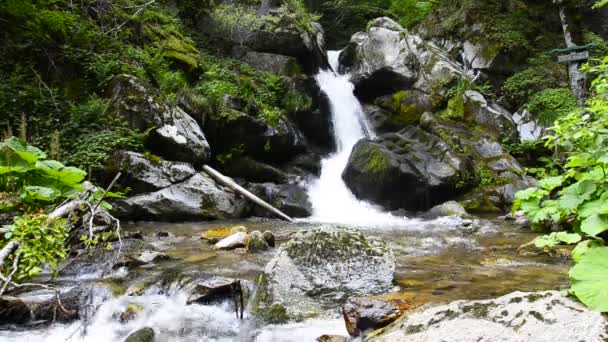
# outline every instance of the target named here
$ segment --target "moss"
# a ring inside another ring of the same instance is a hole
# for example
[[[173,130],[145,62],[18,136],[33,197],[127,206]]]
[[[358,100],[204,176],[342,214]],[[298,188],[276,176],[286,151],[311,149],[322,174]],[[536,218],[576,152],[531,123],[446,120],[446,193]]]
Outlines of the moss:
[[[462,93],[458,92],[455,96],[451,98],[448,102],[447,108],[443,111],[439,113],[440,117],[447,120],[460,121],[464,120],[465,112],[465,107],[463,98]]]
[[[388,169],[389,164],[389,160],[387,156],[381,151],[379,147],[372,147],[368,152],[366,156],[366,162],[365,171],[376,174],[380,174],[384,172]]]
[[[419,110],[417,104],[407,104],[409,95],[410,97],[410,92],[406,91],[400,91],[392,95],[391,100],[391,104],[392,110],[390,114],[393,121],[398,124],[405,126],[410,125],[414,125],[418,123],[423,112]]]
[[[463,307],[463,312],[468,313],[472,315],[477,318],[485,318],[487,317],[489,313],[489,308],[495,303],[489,303],[485,304],[479,303],[474,303],[474,304]]]
[[[270,323],[276,324],[285,323],[289,318],[287,314],[287,309],[283,306],[279,304],[273,304],[268,308],[265,316],[266,320]]]
[[[144,157],[153,164],[157,165],[161,163],[162,161],[161,157],[155,155],[148,151],[147,150],[144,154]]]

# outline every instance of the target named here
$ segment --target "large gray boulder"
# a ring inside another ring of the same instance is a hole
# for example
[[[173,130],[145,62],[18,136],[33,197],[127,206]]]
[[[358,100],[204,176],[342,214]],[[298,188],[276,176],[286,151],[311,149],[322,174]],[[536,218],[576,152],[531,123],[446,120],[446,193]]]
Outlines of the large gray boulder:
[[[168,160],[191,162],[197,164],[206,162],[210,155],[210,148],[205,136],[196,121],[179,107],[164,102],[160,97],[158,92],[135,77],[130,75],[123,74],[116,76],[112,86],[112,108],[129,123],[130,127],[143,131],[153,128],[146,142],[147,147],[157,154]]]
[[[172,221],[242,218],[248,212],[249,206],[246,200],[222,187],[204,173],[198,173],[186,180],[155,192],[138,195],[116,203],[115,210],[117,215],[133,220]]]
[[[290,319],[300,320],[306,318],[317,316],[325,310],[335,309],[350,297],[382,294],[391,290],[395,269],[395,258],[391,249],[385,242],[371,237],[366,237],[359,232],[353,230],[329,227],[324,227],[296,233],[291,240],[281,245],[275,256],[268,264],[258,283],[258,287],[254,301],[254,312],[269,321],[278,322]]]
[[[469,90],[463,93],[464,113],[464,119],[471,123],[480,127],[486,132],[490,134],[497,140],[504,138],[516,140],[518,134],[517,127],[510,112],[509,112],[498,104],[487,101],[481,93],[473,90]]]
[[[248,189],[259,197],[284,213],[291,217],[298,218],[308,217],[312,215],[312,205],[309,200],[307,193],[307,189],[303,186],[294,182],[285,184],[263,183],[253,183],[249,184]],[[253,214],[260,217],[276,217],[276,215],[263,208],[256,206],[254,209]]]
[[[139,153],[127,151],[120,151],[115,153],[109,162],[107,170],[111,175],[121,172],[123,176],[119,179],[119,183],[124,187],[130,188],[129,195],[136,195],[144,193],[157,191],[183,181],[193,176],[196,172],[192,165],[184,162],[172,162],[163,160],[158,157],[146,155]]]
[[[540,342],[553,342],[557,341],[572,342],[584,341],[589,342],[601,342],[608,338],[608,320],[600,313],[591,311],[579,303],[563,296],[558,291],[548,291],[544,292],[532,293],[515,292],[495,299],[476,301],[458,301],[443,305],[427,307],[408,313],[391,325],[373,334],[369,341],[378,342],[391,341],[432,342],[436,341],[453,342],[502,341],[515,342],[535,341]]]
[[[474,173],[473,166],[468,158],[454,149],[438,137],[414,126],[410,126],[397,133],[381,135],[376,141],[362,140],[355,145],[342,178],[357,197],[382,205],[388,209],[424,210],[443,202],[468,189],[474,183]]]

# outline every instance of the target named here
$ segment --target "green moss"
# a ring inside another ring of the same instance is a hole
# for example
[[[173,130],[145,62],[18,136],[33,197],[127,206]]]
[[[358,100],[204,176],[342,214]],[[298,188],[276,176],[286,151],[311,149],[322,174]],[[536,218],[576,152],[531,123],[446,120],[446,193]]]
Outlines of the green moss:
[[[392,105],[392,110],[390,114],[393,121],[398,124],[405,126],[410,125],[414,125],[418,123],[422,114],[421,112],[415,104],[407,104],[409,95],[410,97],[410,92],[406,91],[401,91],[392,95],[391,99]]]
[[[277,304],[272,304],[267,310],[265,314],[265,319],[270,323],[274,324],[278,324],[288,322],[289,318],[287,314],[287,310],[284,306]]]
[[[389,165],[389,160],[387,156],[381,151],[379,147],[372,147],[368,152],[366,156],[366,162],[365,171],[376,174],[382,173],[386,171]]]

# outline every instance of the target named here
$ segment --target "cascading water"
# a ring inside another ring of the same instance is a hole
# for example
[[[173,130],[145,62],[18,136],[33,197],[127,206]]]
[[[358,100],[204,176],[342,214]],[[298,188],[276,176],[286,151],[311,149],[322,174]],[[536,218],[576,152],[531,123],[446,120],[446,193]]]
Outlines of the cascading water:
[[[342,173],[346,166],[351,152],[355,144],[360,140],[367,137],[374,138],[374,133],[364,116],[361,104],[353,94],[354,86],[351,82],[349,74],[341,75],[337,73],[339,51],[328,51],[329,63],[336,72],[329,70],[323,70],[315,77],[322,91],[328,96],[331,105],[332,119],[337,150],[322,161],[321,176],[309,185],[308,193],[313,209],[313,215],[309,220],[314,222],[341,223],[366,226],[404,224],[407,220],[384,212],[367,202],[358,200],[346,185],[342,178]]]

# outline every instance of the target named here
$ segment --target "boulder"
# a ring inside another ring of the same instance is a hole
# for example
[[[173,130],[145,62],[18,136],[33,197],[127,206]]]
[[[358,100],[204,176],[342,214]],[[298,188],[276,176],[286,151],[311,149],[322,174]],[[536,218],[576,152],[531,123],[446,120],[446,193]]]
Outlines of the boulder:
[[[214,149],[215,155],[230,155],[234,156],[243,155],[249,156],[259,161],[271,163],[283,163],[306,151],[306,140],[300,131],[288,121],[281,119],[274,125],[268,124],[256,117],[244,113],[238,110],[233,110],[230,116],[217,114],[211,115],[206,120],[204,128]]]
[[[515,141],[517,137],[517,128],[511,114],[505,109],[497,104],[488,102],[482,94],[473,90],[464,91],[463,97],[464,105],[464,119],[471,123],[480,127],[486,132],[490,134],[496,139],[507,138]]]
[[[366,237],[359,232],[347,229],[328,227],[322,227],[296,233],[291,240],[281,245],[275,256],[267,265],[259,280],[253,309],[254,313],[271,322],[278,322],[290,319],[300,320],[318,315],[325,309],[334,309],[350,297],[382,294],[391,290],[395,269],[395,258],[391,249],[385,242],[372,237]]]
[[[277,168],[268,164],[260,162],[248,157],[238,157],[229,160],[222,164],[222,169],[223,173],[228,176],[241,178],[253,182],[263,182],[286,183],[288,179],[286,174],[284,172]]]
[[[238,226],[228,227],[216,228],[208,230],[201,235],[201,239],[213,244],[217,243],[218,241],[236,233],[241,232],[247,233],[247,227],[240,225]]]
[[[238,280],[220,277],[212,277],[212,278],[194,282],[191,286],[190,295],[187,301],[188,305],[195,304],[208,304],[220,302],[229,299],[233,299],[233,293],[238,286]]]
[[[249,234],[242,232],[238,232],[227,237],[222,239],[213,246],[217,249],[229,250],[246,247],[248,243],[250,238]]]
[[[15,324],[24,324],[28,322],[32,317],[30,309],[21,299],[12,297],[8,297],[0,297],[0,326],[4,325]]]
[[[292,57],[277,54],[249,51],[240,59],[250,65],[259,71],[273,73],[285,76],[290,76],[297,72],[300,68],[296,59]]]
[[[119,217],[128,218],[132,220],[173,221],[241,218],[248,212],[249,204],[246,200],[222,187],[204,173],[198,173],[182,182],[155,192],[135,196],[115,203],[114,210]]]
[[[144,327],[130,334],[124,341],[125,342],[154,342],[155,340],[155,333],[153,329],[149,327]]]
[[[408,210],[424,210],[450,199],[454,196],[467,190],[474,182],[473,166],[468,158],[452,149],[449,145],[436,136],[411,125],[399,132],[382,135],[376,141],[362,140],[355,145],[342,178],[357,197],[382,205],[391,210],[403,209]]]
[[[351,336],[358,336],[371,330],[376,330],[384,327],[395,321],[411,308],[411,304],[404,300],[399,299],[385,300],[366,298],[351,298],[345,304],[342,309],[342,313],[345,321],[347,330]]]
[[[517,342],[532,341],[544,342],[565,341],[604,341],[608,336],[608,320],[600,313],[591,311],[579,303],[562,295],[557,290],[533,293],[516,292],[490,300],[470,301],[458,301],[447,304],[421,308],[405,315],[390,326],[375,333],[368,340],[373,342],[390,341],[443,341],[450,342],[501,341]]]
[[[270,231],[266,230],[268,231],[264,231],[263,236],[263,237],[267,244],[271,247],[275,247],[276,241],[275,235]]]
[[[334,335],[322,335],[315,340],[318,342],[346,342],[349,340],[348,338],[344,336]]]
[[[130,254],[124,254],[120,256],[120,257],[113,266],[113,268],[127,267],[129,269],[149,264],[154,263],[171,260],[173,258],[168,255],[160,252],[149,250],[147,250],[140,253]]]
[[[312,215],[312,205],[308,198],[307,190],[302,184],[292,183],[278,185],[273,183],[251,183],[247,187],[251,192],[287,215],[294,218],[308,217]],[[264,217],[275,217],[275,215],[267,210],[259,207],[255,207],[253,212],[255,216]]]
[[[428,211],[427,215],[431,217],[435,217],[454,216],[463,218],[469,216],[464,207],[459,203],[455,201],[449,201],[444,203],[443,203],[432,208]]]
[[[150,156],[139,153],[127,151],[119,151],[114,154],[107,167],[107,173],[113,176],[118,172],[122,172],[122,177],[118,179],[119,184],[130,189],[129,195],[136,195],[144,193],[157,191],[183,181],[197,173],[191,164],[180,162],[172,162],[166,161],[154,156]]]
[[[265,251],[269,249],[270,247],[265,238],[263,234],[259,231],[253,231],[250,235],[246,245],[246,249],[248,253],[256,253]]]
[[[117,75],[112,85],[112,108],[129,123],[130,127],[143,131],[153,128],[146,142],[146,146],[152,151],[168,160],[189,162],[200,164],[206,162],[210,155],[210,148],[205,136],[196,121],[179,107],[167,104],[162,100],[157,92],[132,75]]]

